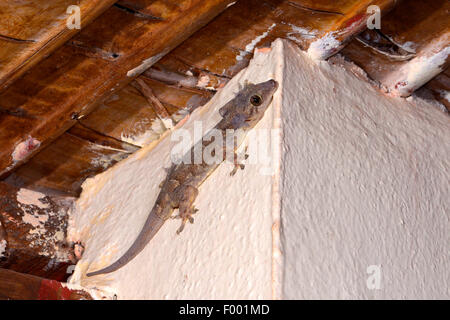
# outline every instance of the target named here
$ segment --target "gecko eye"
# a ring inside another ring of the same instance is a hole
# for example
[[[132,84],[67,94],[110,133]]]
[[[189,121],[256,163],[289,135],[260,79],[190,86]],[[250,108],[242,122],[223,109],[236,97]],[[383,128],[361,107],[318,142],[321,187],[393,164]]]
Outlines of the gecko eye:
[[[262,97],[258,95],[253,95],[250,99],[251,104],[255,106],[258,106],[262,104]]]

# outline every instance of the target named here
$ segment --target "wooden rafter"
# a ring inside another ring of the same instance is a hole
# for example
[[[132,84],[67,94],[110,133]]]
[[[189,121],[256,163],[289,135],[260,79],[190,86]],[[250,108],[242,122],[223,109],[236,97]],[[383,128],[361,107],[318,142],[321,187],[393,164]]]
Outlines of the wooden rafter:
[[[359,40],[354,40],[343,50],[343,54],[363,68],[371,78],[378,81],[392,94],[405,97],[409,95],[444,70],[449,65],[450,43],[450,17],[448,13],[450,9],[450,2],[443,0],[428,1],[424,0],[413,0],[402,2],[389,14],[382,19],[381,30],[376,33],[367,33]],[[382,43],[382,49],[378,46]]]
[[[76,2],[69,0],[63,0],[49,1],[45,0],[31,1],[2,0],[0,4],[0,91],[2,91],[28,70],[81,30],[76,28],[68,29],[67,22],[71,17],[70,13],[74,12],[69,6],[76,4],[80,10],[80,28],[84,27],[101,14],[117,0],[83,0]]]
[[[93,300],[90,294],[81,290],[73,290],[66,287],[61,283],[57,281],[42,278],[5,269],[0,268],[0,300],[80,300]]]
[[[0,95],[0,123],[2,127],[0,134],[0,143],[2,147],[0,154],[0,176],[6,174],[19,165],[26,161],[38,151],[75,124],[74,115],[84,115],[89,113],[98,101],[124,86],[198,29],[227,7],[231,0],[193,1],[189,0],[179,1],[121,1],[119,6],[113,6],[70,41],[12,85]],[[105,59],[105,52],[111,59]]]

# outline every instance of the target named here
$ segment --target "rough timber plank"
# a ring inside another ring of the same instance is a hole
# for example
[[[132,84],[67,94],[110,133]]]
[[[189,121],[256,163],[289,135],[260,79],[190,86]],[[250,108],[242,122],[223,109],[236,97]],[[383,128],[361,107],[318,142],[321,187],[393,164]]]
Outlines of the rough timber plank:
[[[99,134],[78,124],[77,124],[36,155],[27,163],[15,170],[7,179],[17,185],[26,188],[46,188],[59,191],[73,196],[77,196],[81,190],[81,185],[86,178],[93,176],[105,170],[138,149],[137,147],[125,143]]]
[[[144,74],[154,79],[184,85],[215,89],[219,88],[238,72],[247,66],[254,48],[268,46],[275,38],[285,38],[294,41],[304,50],[308,50],[313,42],[319,48],[322,40],[328,34],[332,34],[341,41],[339,48],[364,27],[367,18],[366,11],[367,7],[372,4],[379,4],[383,13],[391,9],[395,1],[365,1],[345,0],[333,2],[327,1],[317,1],[248,0],[238,2],[158,62]],[[337,52],[337,49],[330,50],[329,54]],[[197,82],[189,77],[192,75],[196,78]],[[204,48],[207,42],[209,47]]]
[[[367,10],[371,5],[378,6],[382,15],[392,10],[398,1],[394,0],[365,0],[363,1],[339,1],[333,2],[336,7],[329,9],[334,13],[339,13],[338,17],[333,22],[333,23],[323,27],[318,34],[318,39],[310,42],[308,52],[313,59],[326,59],[339,51],[356,35],[367,28],[367,22],[374,12]],[[303,0],[290,2],[299,4],[303,3]]]
[[[353,15],[355,11],[356,1],[340,1],[336,3],[321,1],[317,2],[270,0],[249,0],[238,2],[232,6],[144,72],[141,77],[146,81],[166,108],[173,106],[180,108],[186,107],[186,100],[181,101],[185,95],[189,99],[192,94],[186,95],[186,89],[209,93],[200,102],[205,103],[212,95],[212,91],[219,89],[238,72],[247,66],[254,48],[268,46],[276,38],[286,38],[295,42],[304,49],[307,49],[311,41],[318,40],[320,35],[331,29],[347,15]],[[143,96],[137,92],[135,86],[127,86],[124,90],[118,91],[90,115],[80,120],[85,125],[103,134],[135,144],[142,145],[155,139],[166,129],[163,124]],[[165,93],[161,94],[161,83],[167,84],[163,88]],[[152,78],[155,82],[148,82]],[[342,12],[338,12],[339,7]]]
[[[133,84],[126,87],[122,90],[118,91],[90,114],[79,120],[83,125],[93,129],[101,134],[139,146],[146,144],[158,138],[166,129],[163,116],[157,113],[153,102],[149,101]],[[172,120],[176,123],[183,118],[188,112],[205,103],[212,97],[213,93],[209,91],[192,88],[186,88],[169,85],[148,78],[140,75],[139,79],[145,82],[167,111]]]
[[[437,101],[444,105],[448,112],[450,112],[450,68],[447,68],[446,70],[434,78],[426,84],[423,88],[425,91],[429,91]]]
[[[61,195],[58,200],[45,194],[21,188],[17,188],[4,182],[0,182],[0,222],[2,226],[2,251],[0,255],[0,267],[47,278],[59,280],[64,280],[67,276],[66,271],[68,266],[72,264],[70,249],[65,242],[65,237],[67,225],[67,207],[71,199]]]
[[[80,300],[92,300],[92,297],[86,292],[79,290],[72,290],[63,286],[59,281],[45,279],[0,268],[0,300]]]
[[[448,13],[450,9],[450,2],[446,0],[427,1],[423,0],[402,1],[392,12],[382,18],[381,31],[377,33],[367,31],[344,48],[342,53],[364,69],[372,79],[379,81],[389,93],[400,96],[408,96],[445,69],[449,65],[450,41],[450,17]]]
[[[25,72],[78,32],[78,29],[69,29],[66,25],[68,17],[67,10],[70,5],[78,5],[80,9],[80,27],[83,28],[117,0],[81,0],[77,2],[70,0],[37,0],[30,1],[2,0],[0,4],[0,92]]]
[[[110,93],[123,87],[177,45],[227,7],[231,0],[193,1],[189,0],[177,1],[148,1],[125,1],[125,5],[132,3],[140,4],[138,13],[120,6],[113,6],[70,41],[16,82],[0,95],[0,143],[2,147],[0,154],[0,176],[5,175],[13,169],[27,160],[76,123],[73,117],[88,114],[97,102],[107,97]]]

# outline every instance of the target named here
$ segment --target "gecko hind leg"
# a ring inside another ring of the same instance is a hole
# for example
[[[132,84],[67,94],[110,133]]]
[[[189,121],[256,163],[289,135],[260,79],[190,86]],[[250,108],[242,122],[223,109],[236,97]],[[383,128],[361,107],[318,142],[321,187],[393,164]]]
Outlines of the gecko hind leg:
[[[180,234],[183,230],[187,221],[189,221],[191,224],[195,221],[192,216],[194,214],[198,211],[193,205],[193,201],[194,202],[198,194],[198,189],[190,185],[181,185],[174,190],[173,199],[178,205],[179,212],[178,216],[173,218],[178,218],[182,219],[180,228],[177,230],[177,234]]]
[[[250,157],[249,156],[247,152],[248,150],[248,146],[246,146],[244,152],[238,155],[236,152],[234,155],[234,167],[232,171],[230,172],[230,176],[234,176],[236,173],[238,169],[244,170],[245,168],[245,164],[241,163],[239,163],[239,159],[243,159],[246,160]]]

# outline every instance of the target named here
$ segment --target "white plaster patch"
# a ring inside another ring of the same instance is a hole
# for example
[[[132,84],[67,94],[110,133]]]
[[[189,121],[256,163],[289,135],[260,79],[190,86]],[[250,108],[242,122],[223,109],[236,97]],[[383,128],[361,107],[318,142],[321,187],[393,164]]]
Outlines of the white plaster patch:
[[[87,293],[95,300],[115,300],[116,298],[115,294],[107,291],[94,288],[86,288],[82,286],[75,284],[67,282],[68,283],[61,283],[61,286],[75,291],[83,291]]]
[[[56,218],[59,222],[63,221],[66,213],[62,208],[57,213],[47,208],[38,208],[34,203],[33,197],[22,197],[22,200],[28,201],[29,204],[19,203],[19,206],[23,213],[22,220],[24,223],[28,224],[32,227],[25,236],[26,240],[29,241],[29,246],[38,250],[38,254],[51,257],[56,259],[56,261],[65,261],[68,259],[66,251],[61,251],[57,246],[58,243],[63,243],[65,240],[65,235],[61,222],[55,231],[49,232],[45,225],[51,218]]]
[[[201,75],[197,83],[197,87],[201,88],[205,88],[208,84],[210,80],[210,77],[207,75]]]
[[[168,51],[167,49],[162,52],[145,60],[137,67],[133,69],[128,71],[127,74],[128,77],[134,77],[140,74],[149,68],[167,54],[169,50]]]
[[[174,128],[174,124],[173,120],[169,117],[170,118],[160,118],[161,121],[166,129],[170,129],[169,130]]]
[[[150,143],[158,139],[161,135],[161,134],[165,132],[166,128],[163,122],[158,118],[156,118],[151,122],[150,129],[144,130],[143,128],[148,127],[149,121],[148,119],[141,120],[135,124],[134,128],[135,134],[131,133],[124,133],[122,132],[121,136],[121,140],[137,146],[141,147]]]
[[[401,70],[400,74],[406,75],[404,79],[392,85],[393,86],[392,90],[394,95],[407,96],[437,75],[443,71],[442,67],[445,63],[450,53],[450,46],[448,46],[437,53],[426,57],[422,56],[414,59],[403,68]]]
[[[33,214],[26,212],[25,212],[22,218],[23,222],[24,222],[31,225],[36,228],[43,227],[43,226],[48,220],[48,215],[46,214],[39,215],[37,214]]]
[[[236,56],[236,60],[239,61],[243,60],[244,57],[248,54],[252,53],[255,47],[261,40],[265,38],[276,25],[276,23],[273,23],[264,33],[257,37],[248,44],[246,46],[244,50],[240,52],[240,55]]]
[[[7,241],[5,240],[0,240],[0,258],[3,257],[3,256],[6,251]]]
[[[26,139],[26,140],[18,144],[15,148],[12,154],[12,157],[13,161],[20,161],[28,157],[28,155],[34,151],[34,150],[40,146],[40,141],[30,136]]]
[[[440,96],[448,102],[450,102],[450,91],[444,90],[440,90],[438,91],[440,95]]]
[[[311,43],[309,48],[307,52],[310,57],[314,60],[322,60],[328,57],[328,53],[333,50],[338,48],[341,44],[341,42],[335,38],[335,32],[329,32],[324,36],[317,40]]]
[[[308,39],[312,39],[317,37],[317,30],[312,30],[308,28],[306,28],[300,27],[292,24],[288,24],[291,26],[292,32],[287,33],[287,38],[295,42],[298,42],[298,39],[294,35],[298,35],[303,38]]]
[[[17,193],[17,201],[22,204],[29,205],[33,205],[38,207],[42,209],[48,208],[49,204],[48,203],[44,203],[41,199],[45,198],[46,196],[45,194],[35,191],[29,189],[21,188]]]

